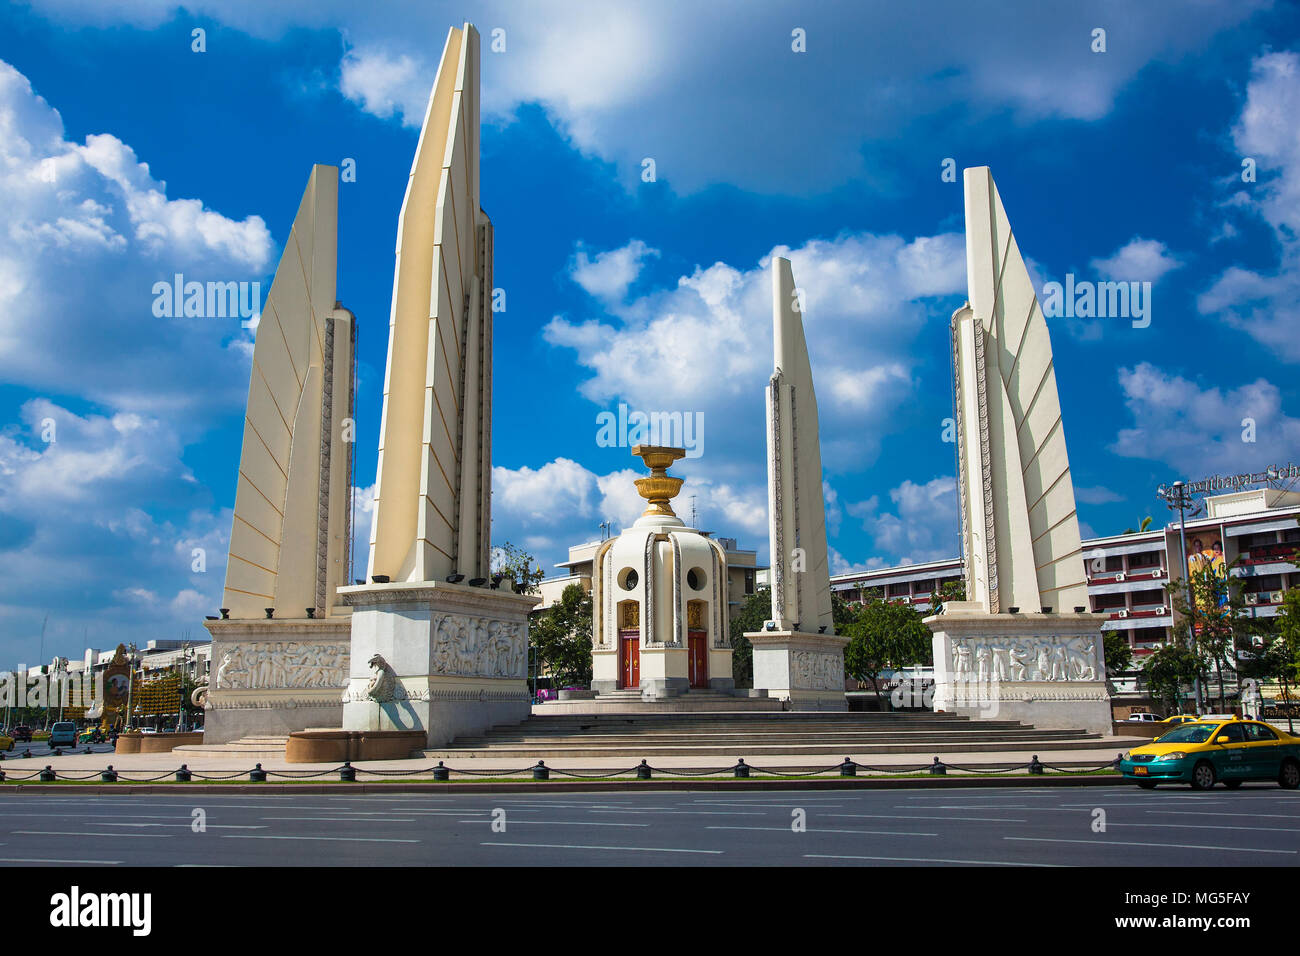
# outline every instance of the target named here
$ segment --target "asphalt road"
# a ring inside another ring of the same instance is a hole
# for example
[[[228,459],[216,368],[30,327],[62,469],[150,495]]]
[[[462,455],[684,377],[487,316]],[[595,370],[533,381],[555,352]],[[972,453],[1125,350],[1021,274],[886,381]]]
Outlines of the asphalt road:
[[[1300,793],[1249,783],[1237,792],[1164,788],[1148,793],[1129,786],[1094,788],[923,789],[840,791],[667,792],[456,794],[123,795],[0,793],[0,866],[64,865],[220,865],[224,866],[473,865],[699,865],[1296,866],[1300,861]],[[193,832],[195,817],[202,817],[206,830]],[[802,817],[806,830],[792,828]]]

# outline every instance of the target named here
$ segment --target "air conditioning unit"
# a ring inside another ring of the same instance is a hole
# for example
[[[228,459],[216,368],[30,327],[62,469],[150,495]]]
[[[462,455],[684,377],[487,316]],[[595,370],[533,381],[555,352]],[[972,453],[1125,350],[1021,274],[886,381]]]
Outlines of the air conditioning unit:
[[[1257,592],[1244,592],[1244,599],[1246,605],[1258,605],[1260,598],[1260,594]]]
[[[1157,578],[1164,577],[1166,573],[1164,568],[1156,568],[1152,573],[1152,578]]]
[[[1131,612],[1127,609],[1123,609],[1118,612],[1118,617],[1122,619],[1129,618]]]
[[[1120,572],[1115,575],[1114,580],[1116,582],[1122,582],[1126,580],[1126,575],[1124,572]]]
[[[1169,608],[1165,606],[1162,606],[1157,609],[1156,614],[1158,616],[1166,616],[1170,613]]]
[[[1279,604],[1283,602],[1284,598],[1284,591],[1275,591],[1271,592],[1270,599],[1272,603]]]

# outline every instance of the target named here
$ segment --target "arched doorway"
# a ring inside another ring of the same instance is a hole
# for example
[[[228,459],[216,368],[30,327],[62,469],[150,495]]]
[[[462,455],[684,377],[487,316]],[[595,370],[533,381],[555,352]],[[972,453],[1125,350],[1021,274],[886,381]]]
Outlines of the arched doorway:
[[[708,638],[706,621],[707,603],[701,600],[690,600],[687,605],[688,642],[688,664],[689,686],[693,688],[705,688],[709,687],[708,670]]]
[[[640,635],[639,616],[640,604],[635,600],[626,600],[619,603],[617,607],[619,654],[619,671],[618,688],[623,689],[635,689],[640,687]]]

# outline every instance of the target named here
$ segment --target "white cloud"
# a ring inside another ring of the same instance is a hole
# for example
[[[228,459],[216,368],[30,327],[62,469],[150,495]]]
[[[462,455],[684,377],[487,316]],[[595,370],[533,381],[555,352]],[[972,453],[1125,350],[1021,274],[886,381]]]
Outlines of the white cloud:
[[[575,255],[570,268],[570,274],[574,281],[593,297],[611,306],[616,306],[624,300],[631,285],[639,276],[647,258],[660,256],[659,250],[651,248],[641,240],[633,240],[623,247],[596,254],[593,259],[581,248]]]
[[[270,265],[274,249],[268,229],[258,216],[233,221],[193,199],[173,199],[128,146],[110,134],[93,134],[82,145],[64,139],[61,118],[13,67],[0,60],[0,209],[6,211],[0,225],[0,362],[8,383],[61,394],[73,382],[80,395],[116,410],[175,415],[198,425],[239,407],[245,398],[248,362],[238,319],[160,319],[153,315],[153,284],[181,273],[195,280],[258,281]]]
[[[1090,265],[1106,279],[1121,281],[1149,281],[1154,285],[1166,274],[1182,265],[1181,261],[1170,253],[1164,243],[1157,240],[1135,237],[1107,258],[1094,258]]]
[[[956,482],[952,476],[942,476],[919,484],[907,479],[888,493],[894,510],[884,510],[878,495],[847,507],[848,514],[861,520],[862,526],[872,537],[872,550],[885,554],[891,564],[910,564],[952,558],[959,553],[959,527]],[[868,566],[883,566],[884,560],[874,559],[877,563],[867,562]]]
[[[1280,252],[1276,269],[1254,270],[1237,265],[1229,266],[1196,301],[1201,314],[1216,315],[1233,328],[1238,328],[1287,361],[1300,362],[1300,339],[1294,332],[1300,324],[1300,143],[1295,118],[1300,112],[1300,54],[1293,52],[1267,53],[1254,61],[1242,111],[1232,133],[1234,144],[1241,155],[1256,161],[1258,182],[1242,185],[1223,206],[1261,217],[1274,233]]]
[[[873,181],[872,149],[929,116],[951,117],[954,104],[968,108],[971,133],[989,116],[1009,111],[1021,123],[1046,118],[1095,120],[1108,114],[1119,93],[1150,63],[1172,63],[1204,49],[1210,36],[1243,22],[1268,2],[1152,4],[1107,0],[1084,7],[1024,0],[1003,4],[997,17],[963,0],[941,0],[926,7],[929,20],[944,25],[918,42],[915,10],[907,5],[810,5],[792,14],[780,4],[748,5],[740,18],[731,5],[671,4],[653,7],[568,0],[539,4],[487,0],[471,13],[483,35],[483,107],[488,120],[509,121],[521,104],[539,103],[576,148],[613,163],[629,189],[638,185],[642,158],[654,157],[660,176],[685,193],[719,181],[762,191],[816,194],[853,179]],[[124,22],[152,29],[183,8],[189,17],[205,16],[263,38],[278,39],[295,27],[337,30],[348,44],[340,74],[342,91],[364,110],[418,124],[449,25],[462,22],[464,6],[425,0],[360,5],[350,0],[119,0],[111,5],[85,0],[30,0],[32,8],[65,22],[103,26]],[[1091,52],[1091,30],[1104,23],[1110,38],[1105,55]],[[807,53],[791,51],[791,30],[806,30]],[[506,50],[496,54],[489,48],[493,28],[505,30]]]
[[[1300,444],[1300,420],[1283,414],[1280,389],[1263,379],[1234,388],[1202,387],[1187,379],[1164,372],[1148,362],[1119,370],[1119,382],[1135,426],[1120,430],[1110,450],[1120,455],[1162,462],[1178,471],[1176,477],[1189,478],[1244,469],[1255,470],[1289,459]]]
[[[1091,505],[1100,505],[1125,501],[1125,497],[1103,486],[1083,487],[1075,486],[1074,491],[1075,497],[1078,502]]]

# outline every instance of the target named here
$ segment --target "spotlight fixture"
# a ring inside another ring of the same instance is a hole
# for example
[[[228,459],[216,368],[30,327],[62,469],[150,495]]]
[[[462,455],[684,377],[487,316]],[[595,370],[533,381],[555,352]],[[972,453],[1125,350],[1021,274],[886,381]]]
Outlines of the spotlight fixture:
[[[221,618],[224,620],[229,619],[230,608],[220,608],[219,610]]]
[[[385,584],[390,583],[390,576],[381,574],[371,575],[371,583],[380,584]]]
[[[473,587],[482,587],[488,584],[488,578],[478,577],[469,580],[468,584]]]
[[[273,607],[269,607],[264,609],[267,620],[273,619],[275,608]]]
[[[506,575],[498,573],[499,574],[493,574],[491,580],[491,589],[499,589],[500,584]]]
[[[824,634],[828,628],[824,625],[818,627],[818,634]]]
[[[354,584],[359,586],[365,584],[365,579],[354,579]]]
[[[764,630],[769,631],[776,631],[776,622],[773,620],[766,620],[764,623]]]
[[[463,574],[453,572],[446,577],[446,582],[455,584],[463,581],[465,577]]]
[[[315,619],[315,607],[309,607],[305,609],[306,613],[308,619]]]
[[[1085,613],[1087,609],[1083,606],[1075,606],[1074,609],[1075,613]]]
[[[1017,606],[1012,606],[1008,608],[1008,612],[1012,614],[1017,614],[1020,612],[1020,608]]]
[[[206,614],[205,619],[210,621],[219,619],[217,616],[207,615]]]
[[[1041,612],[1045,614],[1052,614],[1052,606],[1041,606]]]

